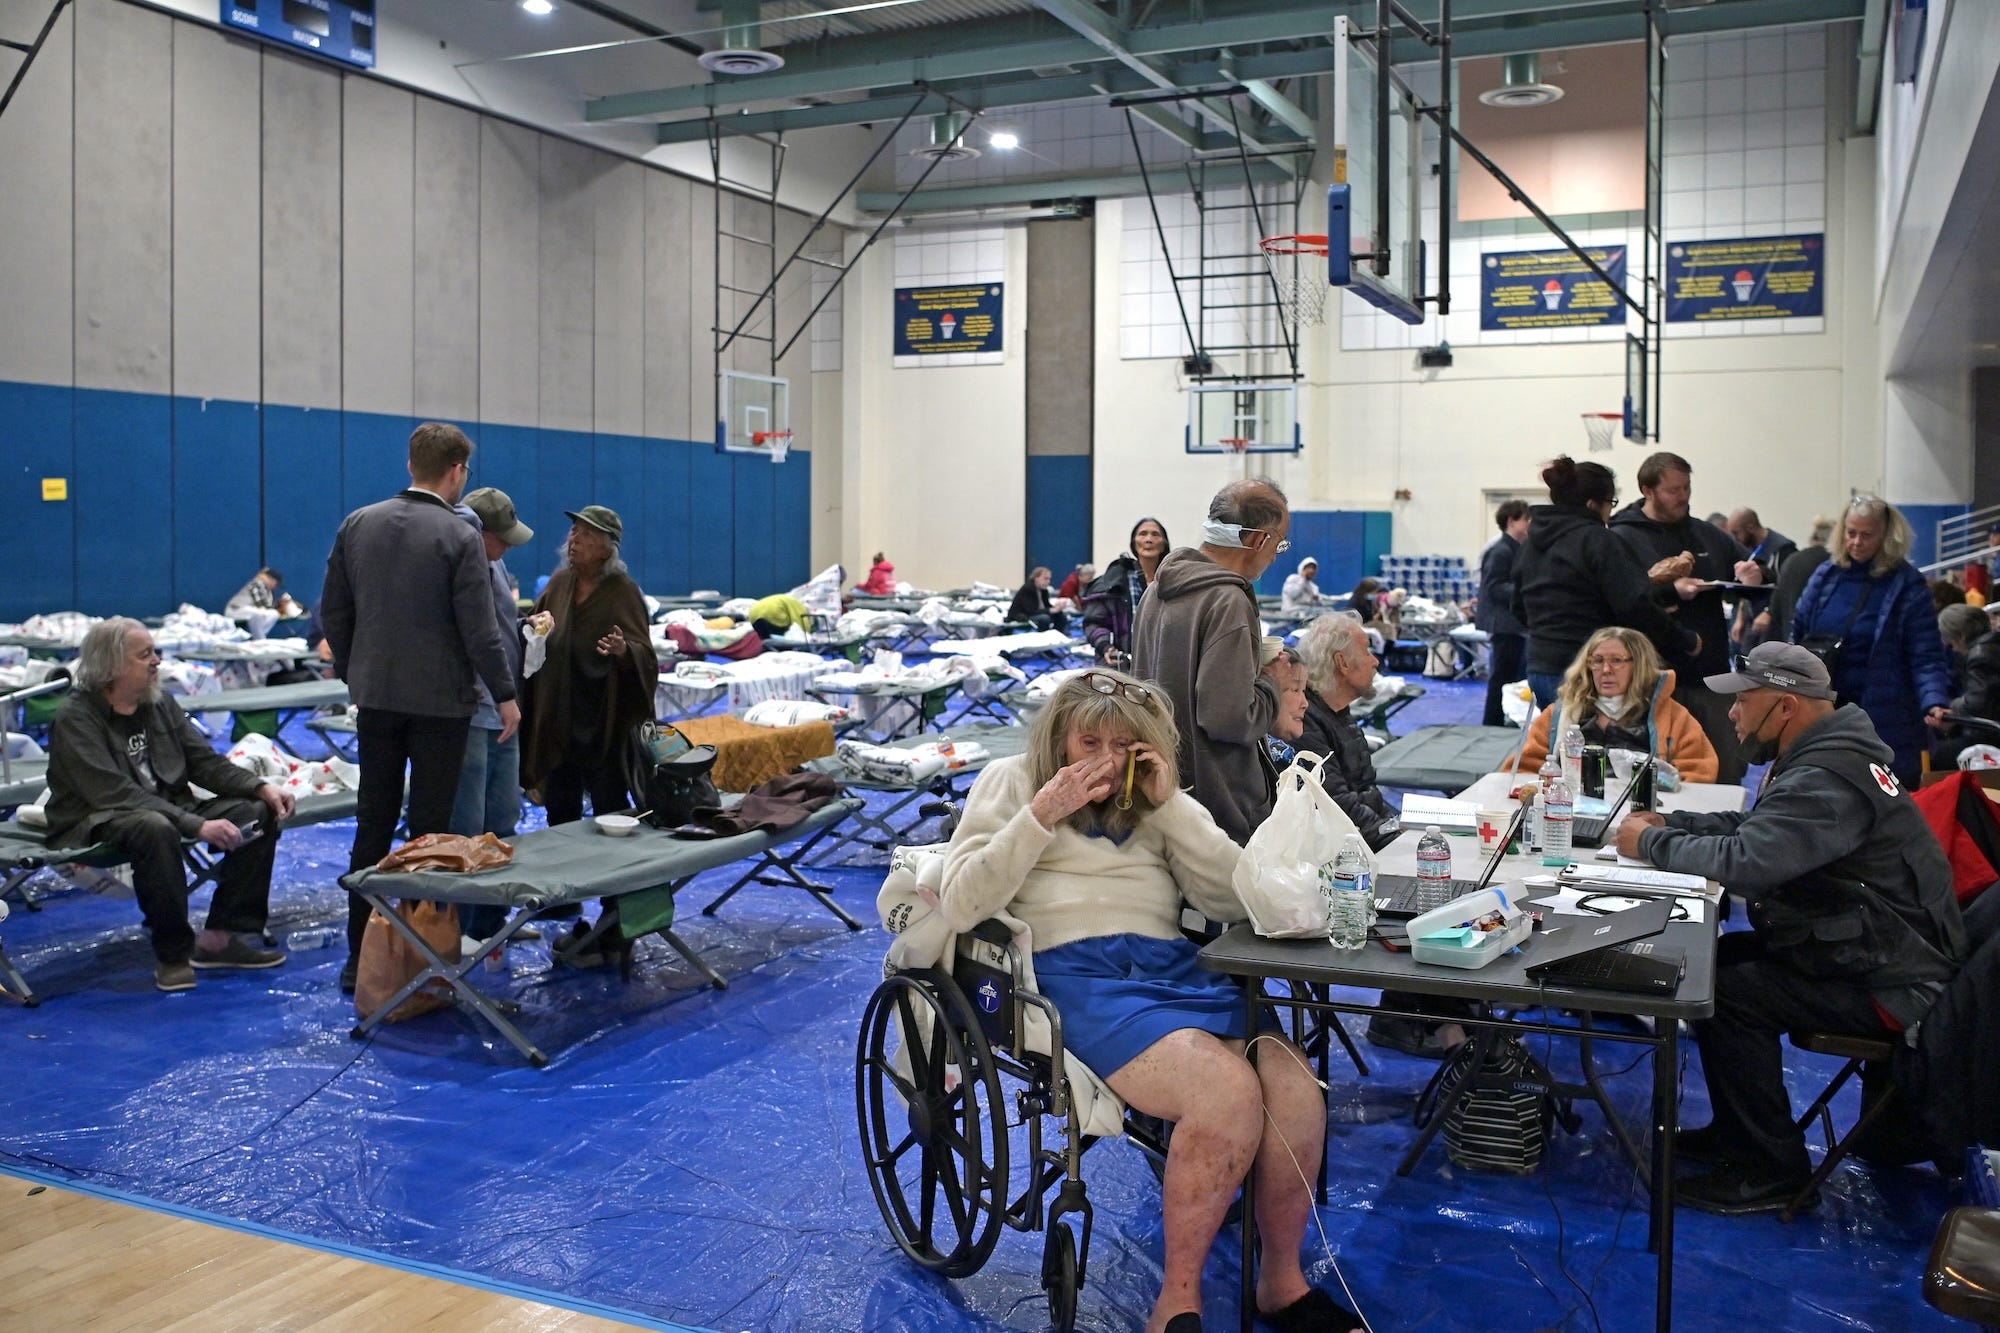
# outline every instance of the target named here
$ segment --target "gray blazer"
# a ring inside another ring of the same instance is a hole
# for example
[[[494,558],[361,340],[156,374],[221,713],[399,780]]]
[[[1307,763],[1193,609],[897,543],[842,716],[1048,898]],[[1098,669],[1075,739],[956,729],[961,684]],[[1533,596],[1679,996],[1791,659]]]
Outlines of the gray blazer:
[[[438,717],[471,717],[476,711],[475,671],[497,702],[515,699],[515,683],[496,622],[488,566],[480,539],[449,506],[432,494],[412,489],[351,513],[341,526],[328,561],[320,614],[337,673],[359,707]]]

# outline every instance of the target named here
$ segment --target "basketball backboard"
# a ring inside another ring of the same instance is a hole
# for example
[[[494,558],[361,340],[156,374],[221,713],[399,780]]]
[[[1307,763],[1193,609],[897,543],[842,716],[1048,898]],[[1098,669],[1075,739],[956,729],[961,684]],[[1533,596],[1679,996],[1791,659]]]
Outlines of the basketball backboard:
[[[1297,386],[1291,383],[1218,383],[1189,384],[1189,422],[1186,434],[1186,452],[1193,454],[1264,453],[1298,453],[1301,448]]]
[[[1374,42],[1351,38],[1347,17],[1335,17],[1334,180],[1328,192],[1329,282],[1408,323],[1421,323],[1425,269],[1422,224],[1426,154],[1422,118],[1409,91],[1380,66]]]
[[[771,455],[775,461],[782,461],[793,440],[789,409],[789,387],[787,379],[725,369],[719,374],[717,444],[722,451]]]

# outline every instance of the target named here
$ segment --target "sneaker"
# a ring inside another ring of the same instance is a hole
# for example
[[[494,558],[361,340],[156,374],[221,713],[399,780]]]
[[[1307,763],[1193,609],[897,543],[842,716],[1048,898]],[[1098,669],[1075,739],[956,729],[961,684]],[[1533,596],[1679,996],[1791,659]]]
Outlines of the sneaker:
[[[1711,1124],[1695,1129],[1680,1129],[1675,1133],[1674,1146],[1676,1160],[1698,1165],[1715,1166],[1742,1165],[1746,1158],[1740,1146],[1729,1141],[1718,1124]]]
[[[223,948],[214,950],[197,947],[190,961],[193,968],[200,970],[254,970],[278,967],[286,961],[286,955],[282,951],[261,949],[253,946],[239,936],[231,936],[229,942]]]
[[[187,961],[170,963],[161,961],[155,965],[155,987],[162,992],[180,992],[194,989],[197,983],[195,972]]]
[[[1727,1216],[1744,1216],[1781,1213],[1809,1179],[1809,1172],[1780,1172],[1757,1166],[1725,1166],[1699,1177],[1680,1182],[1676,1185],[1676,1198],[1679,1203],[1709,1213]],[[1816,1191],[1801,1204],[1801,1209],[1814,1207],[1819,1199]]]
[[[343,965],[339,974],[339,988],[343,995],[354,995],[357,986],[358,958],[351,954]]]

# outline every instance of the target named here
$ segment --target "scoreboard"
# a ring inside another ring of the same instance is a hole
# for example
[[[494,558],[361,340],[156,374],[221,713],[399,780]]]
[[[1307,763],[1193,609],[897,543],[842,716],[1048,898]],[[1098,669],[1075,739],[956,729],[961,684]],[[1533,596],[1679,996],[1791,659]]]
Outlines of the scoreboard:
[[[375,66],[376,0],[221,0],[221,19],[225,26],[251,32],[274,42],[363,69]]]

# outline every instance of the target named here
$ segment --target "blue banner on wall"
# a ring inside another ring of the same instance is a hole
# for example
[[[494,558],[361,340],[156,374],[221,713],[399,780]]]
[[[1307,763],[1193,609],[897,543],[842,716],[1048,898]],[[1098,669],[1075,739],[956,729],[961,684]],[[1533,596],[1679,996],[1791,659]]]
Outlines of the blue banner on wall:
[[[901,288],[895,290],[894,356],[914,356],[972,352],[998,352],[1003,350],[1003,283],[987,283],[956,286]]]
[[[1626,276],[1626,248],[1622,247],[1586,247],[1586,254],[1611,277],[1608,283],[1568,249],[1487,253],[1482,257],[1481,329],[1488,331],[1585,328],[1625,323],[1625,307],[1621,296]]]
[[[1677,242],[1667,246],[1667,318],[1670,323],[1821,316],[1823,311],[1825,237],[1821,233],[1737,239]]]

